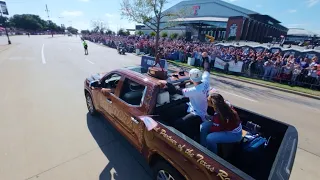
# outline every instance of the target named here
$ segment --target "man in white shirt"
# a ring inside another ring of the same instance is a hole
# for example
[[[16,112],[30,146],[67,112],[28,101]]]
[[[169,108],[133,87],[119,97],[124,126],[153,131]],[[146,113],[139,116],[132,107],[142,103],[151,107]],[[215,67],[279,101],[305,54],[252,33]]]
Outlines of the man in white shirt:
[[[167,86],[170,94],[180,94],[184,96],[189,98],[190,101],[187,103],[186,110],[188,114],[183,117],[176,120],[173,124],[174,127],[188,136],[192,138],[200,134],[200,124],[204,121],[207,114],[207,110],[208,104],[207,98],[209,94],[210,86],[210,77],[209,68],[208,55],[205,51],[202,56],[205,61],[204,66],[205,70],[203,74],[199,69],[190,69],[189,74],[190,79],[195,87],[185,88],[181,90],[175,88],[172,84],[165,81],[158,81],[162,84]]]

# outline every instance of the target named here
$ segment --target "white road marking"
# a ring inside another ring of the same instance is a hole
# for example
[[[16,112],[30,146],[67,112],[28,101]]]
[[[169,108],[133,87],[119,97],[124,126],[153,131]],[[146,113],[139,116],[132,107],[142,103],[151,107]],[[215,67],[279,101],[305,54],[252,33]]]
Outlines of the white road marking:
[[[85,60],[92,64],[93,64],[95,63],[91,61],[86,58]]]
[[[45,64],[46,64],[46,62],[44,54],[44,44],[43,44],[41,53],[42,55],[42,63]]]
[[[221,92],[235,96],[240,98],[245,99],[252,102],[258,102],[258,101],[245,97],[232,93],[224,91],[222,91],[217,89],[218,92]]]

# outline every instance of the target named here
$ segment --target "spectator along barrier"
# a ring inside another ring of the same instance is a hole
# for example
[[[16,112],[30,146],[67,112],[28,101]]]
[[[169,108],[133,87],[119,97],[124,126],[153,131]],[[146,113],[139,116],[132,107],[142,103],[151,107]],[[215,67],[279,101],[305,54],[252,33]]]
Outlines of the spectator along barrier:
[[[160,53],[162,59],[168,59],[187,63],[190,65],[198,67],[202,66],[201,52],[208,52],[209,56],[210,64],[213,69],[227,73],[231,73],[246,77],[255,78],[298,86],[300,86],[320,90],[320,67],[319,63],[320,51],[314,50],[305,50],[303,51],[291,49],[287,49],[276,47],[269,48],[264,46],[258,46],[254,47],[250,46],[238,46],[218,44],[194,42],[187,42],[182,39],[176,39],[172,40],[168,38],[161,38],[159,44]],[[155,42],[153,37],[147,36],[123,36],[107,35],[94,34],[90,35],[83,35],[83,38],[94,42],[103,44],[115,49],[120,42],[126,48],[127,52],[145,55],[154,56],[155,54]]]

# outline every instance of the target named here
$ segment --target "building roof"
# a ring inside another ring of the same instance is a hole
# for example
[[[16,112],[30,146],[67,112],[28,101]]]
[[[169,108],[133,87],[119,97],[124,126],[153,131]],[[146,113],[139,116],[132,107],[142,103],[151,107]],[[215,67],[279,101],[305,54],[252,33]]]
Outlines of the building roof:
[[[240,15],[258,14],[260,14],[256,12],[245,8],[240,7],[230,3],[220,0],[184,0],[174,6],[183,6],[198,5],[202,5],[206,6],[202,8],[210,8],[212,14],[216,14],[216,16],[220,16],[220,12],[224,17],[223,13],[226,9],[228,9],[233,12],[227,12],[231,14],[225,17]],[[233,15],[233,13],[236,13],[236,15]],[[212,7],[207,7],[210,6]]]
[[[171,20],[172,21],[178,22],[193,21],[208,21],[223,22],[227,22],[228,20],[228,18],[214,17],[196,17],[192,18],[179,18]]]
[[[271,21],[275,24],[282,23],[269,15],[264,15],[259,13],[230,3],[220,0],[185,0],[180,2],[165,11],[175,11],[182,10],[186,9],[191,11],[186,13],[188,14],[183,16],[186,18],[201,17],[217,17],[226,18],[240,16],[253,18],[251,17],[259,17],[259,19],[263,18],[267,19]]]
[[[313,32],[306,30],[302,28],[289,28],[289,30],[287,34],[287,35],[294,36],[306,36],[310,37],[308,36],[312,36],[316,35],[319,36],[319,35]]]

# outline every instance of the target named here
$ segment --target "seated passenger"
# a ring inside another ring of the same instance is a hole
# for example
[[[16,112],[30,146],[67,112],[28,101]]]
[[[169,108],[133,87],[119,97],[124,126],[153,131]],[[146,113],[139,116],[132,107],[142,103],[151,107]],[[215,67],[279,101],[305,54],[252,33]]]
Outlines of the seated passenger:
[[[187,88],[180,90],[181,89],[176,89],[174,85],[165,81],[159,81],[161,85],[166,85],[170,94],[180,94],[184,96],[189,98],[190,102],[185,106],[184,112],[187,112],[188,114],[181,118],[175,121],[173,126],[180,131],[191,138],[193,138],[197,135],[199,135],[200,125],[205,119],[207,112],[208,101],[207,100],[208,94],[210,87],[210,82],[209,84],[210,79],[209,68],[208,57],[207,53],[204,52],[202,55],[205,62],[204,65],[205,72],[203,73],[198,69],[190,69],[189,74],[190,79],[195,86],[193,87]]]
[[[225,101],[223,97],[220,94],[214,93],[207,98],[211,102],[215,111],[212,121],[202,123],[200,130],[200,144],[206,147],[213,152],[217,154],[217,143],[229,143],[240,142],[242,138],[242,127],[240,119],[237,113],[231,106],[228,102]]]

